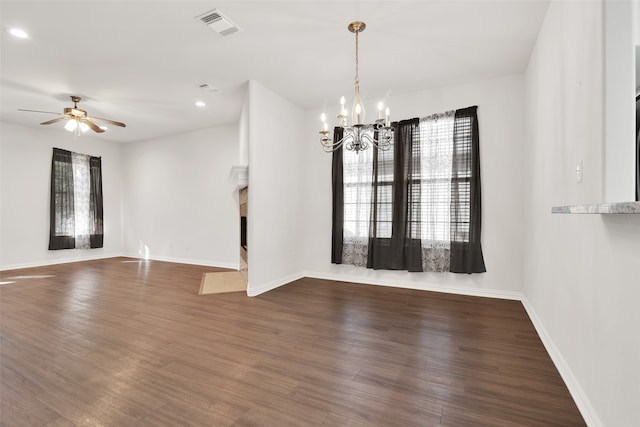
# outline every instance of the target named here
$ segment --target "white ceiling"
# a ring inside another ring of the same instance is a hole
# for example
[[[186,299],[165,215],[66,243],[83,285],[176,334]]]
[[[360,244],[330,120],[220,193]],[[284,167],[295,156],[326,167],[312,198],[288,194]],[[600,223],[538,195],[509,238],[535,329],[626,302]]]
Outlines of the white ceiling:
[[[238,121],[246,80],[254,79],[305,109],[336,105],[341,94],[349,98],[353,91],[355,36],[346,29],[349,22],[362,19],[368,27],[360,36],[360,74],[362,97],[368,99],[383,99],[389,95],[524,72],[548,4],[548,0],[456,1],[214,1],[55,1],[1,1],[1,121],[35,127],[56,116],[16,111],[20,108],[60,112],[71,105],[69,95],[83,96],[80,106],[91,115],[126,122],[126,129],[111,127],[97,138],[120,142],[139,141]],[[227,37],[220,36],[194,18],[216,7],[244,30]],[[9,27],[20,27],[29,33],[29,39],[17,39],[6,32]],[[203,82],[219,88],[218,92],[203,91],[195,86]],[[195,100],[205,100],[207,108],[194,107]],[[62,122],[48,126],[63,129]]]

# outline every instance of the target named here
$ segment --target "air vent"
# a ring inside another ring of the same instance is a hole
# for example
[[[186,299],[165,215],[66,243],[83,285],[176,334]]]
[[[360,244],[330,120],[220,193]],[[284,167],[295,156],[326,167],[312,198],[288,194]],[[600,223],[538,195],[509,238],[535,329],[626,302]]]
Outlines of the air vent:
[[[225,37],[243,30],[221,12],[216,9],[210,11],[196,17],[198,20],[219,34]]]
[[[218,92],[219,90],[219,88],[213,86],[207,83],[200,83],[195,86],[202,90],[212,92]]]

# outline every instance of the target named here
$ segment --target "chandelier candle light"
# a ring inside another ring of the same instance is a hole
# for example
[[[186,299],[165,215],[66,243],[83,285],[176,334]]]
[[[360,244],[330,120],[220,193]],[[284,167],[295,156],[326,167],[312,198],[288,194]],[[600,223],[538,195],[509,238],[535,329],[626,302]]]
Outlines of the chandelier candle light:
[[[348,150],[357,152],[367,149],[371,144],[382,150],[390,149],[393,129],[390,125],[390,111],[387,106],[383,119],[382,112],[384,107],[383,103],[378,103],[378,119],[372,124],[365,124],[365,108],[360,96],[358,65],[358,34],[366,29],[365,22],[356,21],[349,24],[347,28],[350,32],[355,33],[355,66],[354,99],[351,114],[352,126],[347,126],[347,113],[344,95],[340,100],[340,112],[337,117],[339,125],[343,130],[343,137],[338,141],[334,142],[328,129],[326,113],[322,113],[323,130],[320,131],[320,142],[325,152],[332,152],[344,146]],[[377,140],[375,137],[377,131]]]

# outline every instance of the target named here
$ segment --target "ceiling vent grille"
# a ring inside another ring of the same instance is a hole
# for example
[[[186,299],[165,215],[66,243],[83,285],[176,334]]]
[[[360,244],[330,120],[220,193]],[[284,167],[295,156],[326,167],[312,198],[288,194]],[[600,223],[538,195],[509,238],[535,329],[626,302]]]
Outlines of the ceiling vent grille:
[[[242,31],[242,29],[217,9],[212,10],[195,17],[201,22],[219,34],[225,37],[238,32]]]
[[[213,86],[207,83],[200,83],[195,86],[198,87],[200,89],[211,92],[218,92],[219,90],[219,88]]]

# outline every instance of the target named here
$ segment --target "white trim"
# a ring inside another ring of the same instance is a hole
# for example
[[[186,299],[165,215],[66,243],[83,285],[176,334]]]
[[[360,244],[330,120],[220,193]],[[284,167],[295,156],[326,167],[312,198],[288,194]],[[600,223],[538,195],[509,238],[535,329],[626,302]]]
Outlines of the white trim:
[[[247,294],[250,298],[272,290],[287,284],[305,277],[302,273],[296,273],[291,275],[284,278],[274,280],[260,285],[255,287],[251,285],[251,274],[249,268],[249,284],[247,287]]]
[[[305,271],[302,277],[314,278],[371,285],[393,287],[455,294],[512,300],[521,300],[523,296],[520,292],[506,291],[491,289],[485,289],[458,287],[449,287],[432,283],[395,280],[383,280],[338,274],[334,274],[319,272]]]
[[[53,265],[89,261],[128,256],[121,253],[114,254],[105,254],[94,256],[85,256],[74,258],[59,258],[48,260],[17,264],[7,265],[0,266],[0,271],[4,271],[28,268],[43,267]]]
[[[586,423],[590,427],[602,427],[603,425],[585,393],[581,387],[569,365],[563,357],[561,353],[554,343],[539,317],[526,297],[522,296],[521,301],[534,326],[534,327],[560,375],[568,389]]]
[[[210,267],[219,268],[224,268],[234,270],[239,270],[239,263],[226,262],[222,261],[214,261],[198,260],[178,258],[168,257],[161,257],[153,256],[146,259],[153,261],[169,262],[173,263],[193,265]],[[145,258],[141,257],[138,255],[130,255],[127,257],[144,260]]]
[[[137,254],[128,254],[119,253],[115,254],[107,254],[96,256],[58,259],[29,263],[0,266],[0,271],[4,271],[28,268],[43,267],[52,265],[72,263],[77,262],[81,262],[120,257],[130,258],[138,260],[144,260],[145,258],[141,257]],[[239,270],[239,264],[219,261],[208,261],[185,259],[166,257],[151,257],[147,260],[156,261],[169,262],[218,268],[222,268],[234,270]]]

